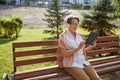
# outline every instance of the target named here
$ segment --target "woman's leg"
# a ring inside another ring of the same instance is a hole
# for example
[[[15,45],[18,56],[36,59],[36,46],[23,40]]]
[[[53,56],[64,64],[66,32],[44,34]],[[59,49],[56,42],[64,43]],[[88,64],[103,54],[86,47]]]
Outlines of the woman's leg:
[[[84,70],[90,78],[90,80],[102,80],[100,78],[93,67],[91,65],[87,66],[85,64],[84,69]]]
[[[69,73],[68,74],[72,75],[76,80],[90,80],[88,76],[82,68],[74,67],[64,67],[65,71]]]

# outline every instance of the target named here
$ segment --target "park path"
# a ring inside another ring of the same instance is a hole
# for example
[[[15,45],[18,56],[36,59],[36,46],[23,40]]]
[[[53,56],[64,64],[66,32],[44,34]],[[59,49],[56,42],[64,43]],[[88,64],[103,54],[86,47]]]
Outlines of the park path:
[[[10,6],[0,5],[0,17],[4,16],[2,15],[9,16],[16,15],[16,14],[21,16],[23,21],[24,21],[24,28],[30,28],[28,29],[38,28],[36,29],[41,28],[46,28],[47,27],[47,23],[41,19],[44,18],[45,18],[44,13],[46,13],[46,12],[45,8],[33,7],[24,7]],[[71,15],[75,15],[81,18],[82,18],[80,14],[81,12],[85,12],[86,11],[82,11],[80,12],[79,10],[75,10],[67,9],[70,13],[71,11]]]
[[[46,12],[45,8],[33,7],[24,7],[10,6],[0,5],[0,19],[2,16],[6,16],[19,15],[21,16],[23,21],[24,21],[24,28],[33,29],[46,28],[47,27],[47,23],[41,19],[45,18],[44,13],[46,13]],[[70,9],[66,9],[67,11],[71,12],[71,16],[72,15],[78,16],[81,20],[82,18],[81,13],[86,13],[89,11],[81,10],[76,10]],[[112,22],[118,26],[120,26],[120,21],[119,20],[115,20],[117,21]]]

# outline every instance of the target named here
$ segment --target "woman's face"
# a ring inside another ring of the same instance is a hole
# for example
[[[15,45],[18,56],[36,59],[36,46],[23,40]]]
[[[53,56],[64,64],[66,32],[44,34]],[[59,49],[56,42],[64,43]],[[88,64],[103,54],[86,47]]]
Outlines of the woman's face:
[[[73,19],[69,25],[69,30],[73,32],[75,32],[76,31],[79,24],[77,19]]]

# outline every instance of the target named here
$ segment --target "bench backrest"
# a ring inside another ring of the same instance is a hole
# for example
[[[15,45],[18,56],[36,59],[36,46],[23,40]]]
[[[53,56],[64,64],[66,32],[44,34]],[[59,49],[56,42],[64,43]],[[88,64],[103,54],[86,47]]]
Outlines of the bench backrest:
[[[13,60],[14,68],[14,72],[16,72],[16,68],[20,66],[31,65],[39,63],[51,62],[51,64],[55,61],[57,61],[55,52],[56,52],[57,47],[58,43],[58,41],[56,40],[50,40],[48,41],[42,41],[26,42],[19,42],[13,43],[12,48],[13,46]],[[119,37],[117,36],[103,36],[105,37],[101,37],[97,38],[97,45],[94,49],[89,51],[87,54],[88,56],[99,55],[97,54],[102,54],[110,52],[112,53],[113,52],[118,52],[120,49],[120,48],[116,48],[119,46]],[[21,58],[19,57],[25,57],[25,56],[29,57],[28,56],[30,57],[26,59],[27,58]],[[57,63],[53,63],[56,64],[57,66]],[[19,58],[20,58],[20,59],[16,59]],[[33,48],[34,47],[36,48]],[[34,56],[36,57],[33,57]]]

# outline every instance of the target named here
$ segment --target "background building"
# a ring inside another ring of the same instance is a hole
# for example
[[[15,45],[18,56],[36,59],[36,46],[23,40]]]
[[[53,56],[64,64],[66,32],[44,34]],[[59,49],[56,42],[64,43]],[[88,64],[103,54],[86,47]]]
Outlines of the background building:
[[[46,5],[44,6],[48,5],[48,3],[52,0],[3,0],[6,1],[7,4],[12,3],[14,3],[14,5],[19,6],[27,5],[32,6]],[[63,7],[64,6],[70,6],[77,3],[78,4],[89,4],[98,0],[60,0],[60,1]]]

